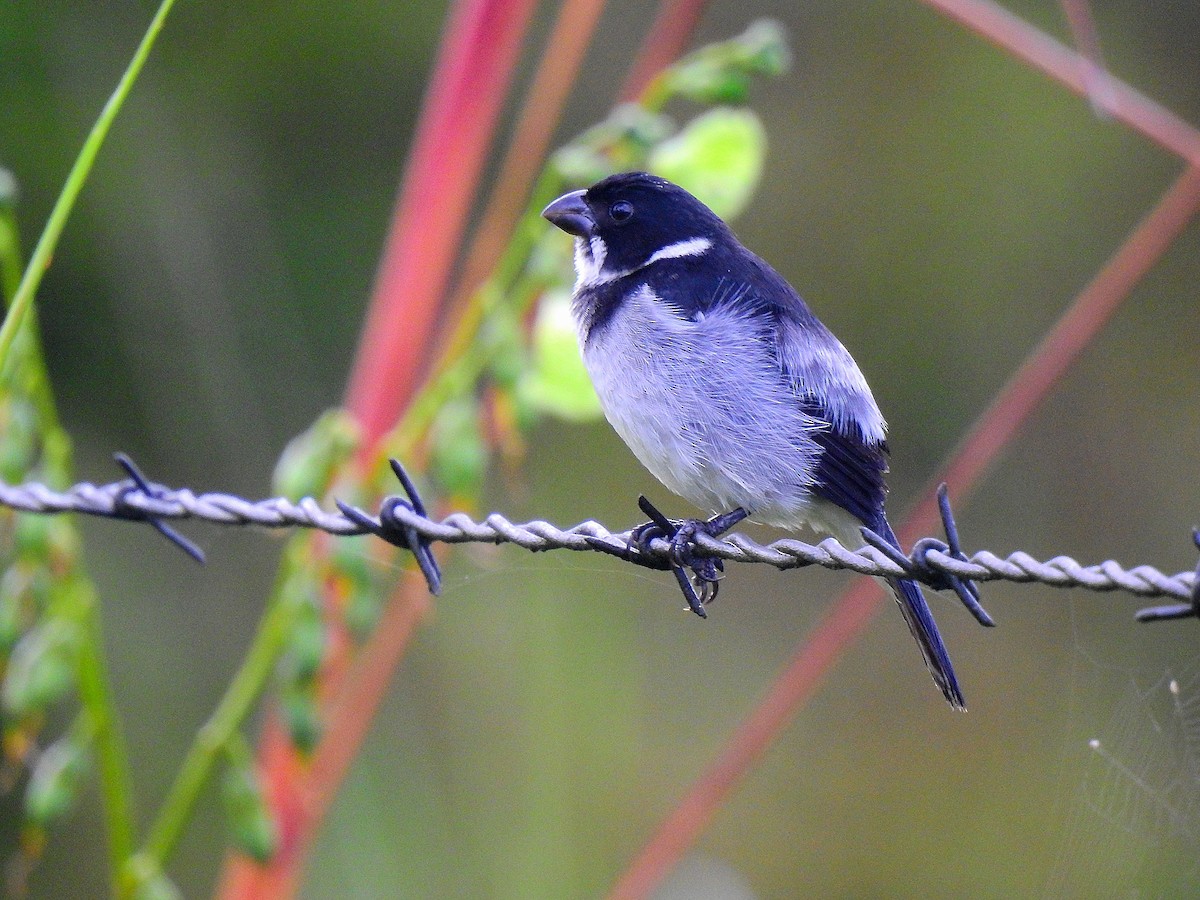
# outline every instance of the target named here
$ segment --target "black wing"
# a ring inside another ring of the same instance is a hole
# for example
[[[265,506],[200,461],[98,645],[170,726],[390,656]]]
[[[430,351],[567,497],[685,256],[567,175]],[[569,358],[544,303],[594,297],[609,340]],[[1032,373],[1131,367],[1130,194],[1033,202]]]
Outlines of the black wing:
[[[846,353],[789,284],[772,267],[739,245],[720,242],[703,256],[660,261],[656,266],[653,287],[657,296],[684,317],[694,319],[722,306],[736,306],[747,318],[761,323],[765,340],[803,340],[816,345],[827,343]],[[882,518],[886,491],[884,475],[888,471],[886,442],[867,440],[854,425],[833,414],[801,372],[790,370],[788,354],[781,345],[776,353],[780,366],[804,412],[824,424],[813,436],[822,450],[814,476],[814,492],[874,528]]]
[[[848,511],[865,524],[874,528],[883,515],[886,488],[884,476],[888,470],[886,442],[868,443],[854,428],[852,433],[846,433],[832,421],[828,410],[812,394],[800,397],[801,406],[806,413],[828,424],[813,436],[823,451],[818,461],[814,477],[813,491],[819,496]]]

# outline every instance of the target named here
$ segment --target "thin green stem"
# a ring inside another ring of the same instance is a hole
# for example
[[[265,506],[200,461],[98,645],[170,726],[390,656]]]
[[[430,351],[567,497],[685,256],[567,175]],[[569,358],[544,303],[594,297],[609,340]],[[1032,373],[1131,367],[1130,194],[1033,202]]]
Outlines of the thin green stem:
[[[297,563],[293,557],[281,565],[281,574],[252,643],[242,664],[211,717],[196,735],[169,793],[136,860],[137,869],[157,870],[174,849],[191,814],[199,794],[228,743],[238,732],[245,719],[253,709],[271,675],[288,636],[294,615],[294,607],[286,601],[283,583]]]
[[[82,628],[77,664],[79,697],[93,733],[95,743],[101,792],[104,799],[104,813],[107,827],[110,870],[114,897],[119,893],[122,868],[135,847],[131,781],[127,755],[117,713],[113,703],[102,648],[102,636],[95,591],[90,581],[81,576],[76,579],[78,613]]]
[[[176,0],[162,0],[158,10],[114,91],[102,110],[74,163],[29,261],[0,329],[0,370],[4,367],[21,323],[30,309],[43,276],[48,267],[64,227],[114,120],[135,83],[173,5]]]
[[[19,362],[24,365],[30,391],[38,412],[47,448],[52,450],[56,458],[48,460],[51,476],[62,476],[65,484],[71,468],[70,441],[62,430],[36,325],[35,310],[25,322],[31,339],[25,344],[25,356]],[[10,304],[20,284],[22,270],[19,232],[15,215],[9,210],[0,210],[0,289],[6,308]]]
[[[7,303],[8,298],[15,296],[22,274],[20,251],[19,233],[15,216],[11,209],[0,207],[0,287]]]
[[[0,331],[0,370],[6,369],[12,347],[24,323],[30,322],[34,298],[69,216],[116,117],[136,81],[175,1],[163,0],[121,78],[81,148],[24,271],[13,289],[14,273],[20,269],[15,219],[6,214],[0,271],[6,294],[11,297]],[[134,848],[132,797],[128,759],[108,681],[103,652],[102,628],[94,588],[84,576],[77,574],[74,589],[77,616],[83,627],[78,659],[79,697],[95,735],[106,821],[114,894],[119,891],[123,866]],[[59,458],[52,461],[57,470],[70,465],[70,443],[60,429],[40,347],[36,339],[25,363],[35,368],[33,383],[49,447],[54,447]]]
[[[85,720],[96,749],[101,793],[103,797],[111,875],[114,895],[118,888],[121,869],[134,847],[134,822],[131,783],[127,754],[109,684],[103,652],[103,638],[95,588],[82,571],[82,561],[76,557],[65,596],[69,598],[69,609],[63,611],[81,625],[81,635],[77,663],[78,690]],[[48,472],[60,480],[68,481],[71,468],[71,446],[69,438],[61,427],[39,340],[35,332],[35,321],[32,316],[26,322],[27,338],[24,342],[23,363],[29,376],[27,383],[39,412]],[[13,295],[20,277],[20,247],[15,217],[6,210],[0,219],[0,288],[6,301]]]

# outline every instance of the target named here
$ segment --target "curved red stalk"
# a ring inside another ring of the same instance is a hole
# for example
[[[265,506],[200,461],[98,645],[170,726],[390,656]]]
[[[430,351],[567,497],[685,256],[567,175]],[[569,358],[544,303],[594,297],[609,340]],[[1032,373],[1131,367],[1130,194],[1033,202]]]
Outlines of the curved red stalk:
[[[1104,114],[1104,81],[1099,77],[1106,70],[1100,45],[1099,36],[1091,9],[1089,0],[1060,0],[1076,49],[1086,61],[1083,76],[1086,92],[1098,114]]]
[[[958,500],[966,498],[1045,397],[1102,328],[1136,284],[1156,262],[1200,208],[1200,167],[1189,167],[1045,337],[983,415],[897,531],[905,545],[935,531],[940,521],[935,497],[936,485],[945,480]],[[610,898],[643,898],[650,894],[709,825],[721,805],[817,689],[837,663],[843,652],[859,638],[883,606],[883,593],[872,579],[857,579],[800,646],[763,699],[739,727],[716,760],[698,778],[614,886]]]
[[[528,93],[528,98],[513,129],[513,137],[500,165],[487,206],[472,240],[453,299],[445,314],[451,321],[498,262],[525,207],[535,179],[541,171],[565,102],[575,81],[606,0],[569,0],[562,4]]]
[[[990,0],[921,0],[1031,66],[1059,81],[1076,93],[1088,96],[1098,108],[1176,154],[1192,166],[1200,165],[1200,131],[1164,107],[1105,71],[1096,69],[1087,59]]]
[[[1086,60],[989,0],[923,0],[1081,94],[1088,94],[1095,78],[1103,81],[1103,90],[1089,94],[1104,110],[1182,157],[1189,167],[1077,298],[983,414],[898,531],[906,544],[936,529],[938,519],[934,487],[945,480],[958,500],[967,496],[1049,392],[1089,344],[1143,276],[1154,265],[1200,208],[1200,131],[1115,78],[1088,65]],[[882,593],[872,580],[857,579],[796,651],[792,659],[710,767],[700,775],[612,888],[611,898],[642,898],[650,895],[712,821],[723,802],[822,683],[847,648],[860,637],[882,606]]]

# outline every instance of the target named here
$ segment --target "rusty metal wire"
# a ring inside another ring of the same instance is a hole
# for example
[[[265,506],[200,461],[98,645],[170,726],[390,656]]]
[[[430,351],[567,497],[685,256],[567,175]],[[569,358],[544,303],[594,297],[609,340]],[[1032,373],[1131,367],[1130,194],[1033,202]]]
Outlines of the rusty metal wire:
[[[437,521],[427,515],[411,481],[397,462],[393,466],[409,497],[388,496],[374,515],[339,502],[339,511],[327,511],[310,497],[295,501],[277,497],[254,501],[219,492],[197,494],[186,488],[171,488],[145,480],[126,457],[117,457],[131,478],[108,484],[79,483],[61,492],[39,483],[0,486],[0,505],[30,513],[75,513],[150,524],[199,560],[203,557],[162,521],[193,519],[220,525],[318,529],[336,536],[372,534],[415,552],[432,590],[437,593],[441,581],[428,547],[430,542],[514,544],[530,551],[569,550],[607,553],[644,567],[665,570],[681,567],[670,540],[659,537],[631,546],[629,531],[615,532],[592,520],[564,529],[540,519],[518,524],[495,512],[478,521],[459,511]],[[876,576],[904,576],[939,589],[952,587],[951,581],[1005,581],[1101,591],[1121,591],[1144,597],[1174,598],[1183,602],[1140,611],[1137,618],[1146,621],[1195,616],[1200,608],[1200,574],[1192,570],[1169,575],[1148,564],[1127,568],[1111,560],[1087,566],[1063,554],[1044,561],[1020,550],[1003,556],[984,550],[968,556],[959,550],[951,518],[947,530],[953,546],[932,538],[921,540],[907,558],[869,545],[851,551],[830,537],[814,545],[790,537],[763,545],[739,533],[716,538],[698,532],[691,540],[696,556],[724,561],[766,564],[782,570],[814,565]],[[1200,534],[1192,536],[1200,548]]]

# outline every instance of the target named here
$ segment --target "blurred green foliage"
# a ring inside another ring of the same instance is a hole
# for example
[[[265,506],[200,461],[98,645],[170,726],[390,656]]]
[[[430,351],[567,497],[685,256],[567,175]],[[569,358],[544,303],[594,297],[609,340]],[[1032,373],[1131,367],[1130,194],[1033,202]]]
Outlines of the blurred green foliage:
[[[436,4],[363,4],[350,15],[318,3],[258,6],[182,3],[84,193],[38,299],[49,365],[84,478],[111,480],[110,451],[123,448],[161,480],[263,495],[280,448],[339,398],[444,8]],[[765,13],[781,18],[795,53],[790,74],[753,90],[770,148],[762,189],[735,226],[743,240],[786,274],[859,359],[893,428],[893,508],[901,509],[1020,359],[1180,170],[1178,161],[918,3],[714,4],[698,40],[723,39]],[[835,574],[736,570],[707,624],[684,615],[671,581],[587,557],[530,556],[511,549],[456,554],[436,614],[421,632],[309,864],[306,896],[593,896],[601,892],[732,729],[846,580]],[[1036,895],[1063,869],[1076,893],[1179,894],[1195,858],[1172,832],[1136,831],[1076,809],[1094,738],[1132,681],[1151,682],[1193,657],[1190,628],[1132,626],[1133,601],[995,585],[985,596],[1002,627],[986,634],[947,603],[936,608],[973,710],[954,718],[930,689],[899,622],[885,613],[709,830],[681,877],[726,868],[761,896]],[[1189,568],[1196,499],[1200,233],[1190,227],[959,516],[967,546]],[[247,533],[202,532],[211,564],[202,572],[138,529],[82,522],[144,810],[155,808],[184,750],[240,660],[278,560],[275,541]],[[143,4],[84,5],[47,0],[13,4],[0,25],[0,163],[18,182],[21,233],[36,235],[83,135],[125,62],[148,13]],[[632,524],[639,491],[668,499],[601,421],[586,427],[547,420],[536,426],[521,473],[487,471],[486,502],[510,516]],[[1112,69],[1190,121],[1200,122],[1196,4],[1175,1],[1151,9],[1092,3]],[[560,133],[565,139],[601,119],[651,12],[644,3],[612,3]],[[32,883],[34,897],[95,896],[105,889],[97,803],[86,792],[74,827],[56,834]],[[219,785],[212,788],[169,873],[187,897],[209,892],[225,839]],[[1022,0],[1008,6],[1065,40],[1056,5]],[[9,794],[0,818],[12,847],[19,799]],[[699,110],[679,100],[664,111],[684,123]],[[293,728],[319,727],[288,699]],[[158,872],[146,889],[174,890]]]

